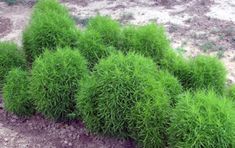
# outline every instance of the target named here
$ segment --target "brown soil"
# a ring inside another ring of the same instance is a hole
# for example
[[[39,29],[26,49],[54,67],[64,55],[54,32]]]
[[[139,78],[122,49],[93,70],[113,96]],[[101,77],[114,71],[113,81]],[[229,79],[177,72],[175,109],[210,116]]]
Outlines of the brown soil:
[[[0,37],[2,37],[9,33],[11,31],[12,25],[11,20],[8,18],[0,17]]]
[[[12,148],[23,147],[30,148],[39,148],[43,147],[50,148],[69,148],[67,147],[74,148],[131,148],[135,147],[133,141],[129,140],[121,140],[113,138],[98,136],[89,133],[85,128],[82,122],[78,121],[68,122],[64,122],[56,123],[52,121],[44,119],[41,115],[36,115],[30,118],[20,118],[14,115],[6,113],[3,109],[3,106],[0,102],[0,142],[1,148]],[[1,103],[1,97],[0,100]]]

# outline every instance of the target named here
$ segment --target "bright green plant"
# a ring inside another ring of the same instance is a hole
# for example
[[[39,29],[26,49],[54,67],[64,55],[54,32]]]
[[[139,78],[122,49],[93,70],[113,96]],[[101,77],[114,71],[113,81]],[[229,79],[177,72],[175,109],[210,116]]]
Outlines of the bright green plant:
[[[166,71],[167,71],[176,77],[177,77],[180,82],[184,88],[190,83],[191,83],[190,76],[191,75],[190,71],[189,61],[187,59],[183,58],[183,56],[172,49],[168,49],[164,54],[160,62],[160,68]]]
[[[78,41],[77,39],[80,33],[79,32],[76,27],[75,23],[68,13],[57,1],[51,0],[42,0],[37,3],[34,9],[34,11],[29,25],[25,30],[23,34],[23,45],[28,63],[31,64],[34,60],[37,57],[42,53],[43,53],[45,49],[54,50],[58,47],[71,47],[73,48],[78,46]]]
[[[183,88],[181,84],[176,77],[175,77],[167,71],[159,71],[157,74],[157,80],[161,83],[164,88],[165,92],[170,99],[170,103],[172,106],[176,106],[175,105],[178,101],[177,99],[179,94],[180,95],[183,91]]]
[[[98,16],[91,18],[88,23],[87,29],[90,30],[96,31],[100,36],[103,42],[106,46],[109,46],[118,47],[119,43],[120,36],[121,32],[120,24],[116,21],[112,20],[110,17],[102,16],[98,15]]]
[[[170,48],[170,45],[168,40],[165,34],[165,31],[163,27],[155,24],[150,24],[148,25],[138,27],[132,26],[131,26],[124,28],[122,32],[121,43],[122,43],[120,47],[124,52],[133,51],[144,55],[145,56],[153,58],[154,61],[158,64],[163,55],[166,50]]]
[[[167,50],[164,55],[161,61],[160,60],[160,65],[161,69],[163,69],[167,70],[172,74],[177,77],[185,89],[195,90],[198,89],[205,89],[210,88],[221,93],[224,91],[225,84],[226,80],[226,72],[225,67],[218,59],[214,57],[204,56],[198,56],[194,58],[188,60],[183,58],[182,56],[172,50]]]
[[[106,47],[103,43],[100,34],[95,31],[91,30],[86,30],[88,31],[83,32],[79,38],[78,40],[79,44],[78,48],[83,56],[88,60],[88,67],[91,69],[97,64],[99,60],[109,55],[111,48]]]
[[[235,85],[234,84],[230,86],[226,89],[225,93],[226,95],[226,96],[235,102]]]
[[[157,71],[155,63],[150,59],[131,53],[125,56],[121,53],[112,54],[106,59],[101,60],[98,65],[96,65],[92,74],[92,75],[82,81],[81,84],[82,87],[77,96],[77,107],[79,111],[84,122],[88,129],[94,132],[100,132],[107,135],[115,135],[121,137],[125,137],[128,135],[127,122],[128,122],[127,117],[129,114],[131,109],[135,104],[138,100],[144,100],[156,98],[158,95],[158,89],[162,89],[158,84],[155,79],[156,73]]]
[[[229,148],[235,147],[235,112],[231,102],[227,99],[218,97],[212,90],[207,92],[203,91],[197,91],[194,95],[189,93],[184,94],[176,107],[172,112],[170,126],[169,130],[170,140],[170,147],[176,147],[189,148],[187,147],[196,148],[204,147],[207,148],[218,148],[216,147],[225,148]]]
[[[5,77],[12,68],[20,67],[25,68],[25,65],[26,63],[24,55],[22,51],[18,50],[18,48],[16,44],[8,42],[0,42],[0,88],[4,87],[3,86],[4,81]]]
[[[23,70],[19,68],[15,68],[10,71],[6,78],[6,82],[3,89],[3,94],[4,108],[8,111],[13,113],[19,116],[28,116],[33,114],[34,112],[33,102],[31,96],[30,98],[29,85],[29,77],[28,72],[24,71]]]
[[[135,48],[136,46],[137,48],[137,27],[133,26],[127,26],[122,29],[122,30],[120,41],[119,49],[123,51],[124,53],[128,53],[130,50],[134,50]]]
[[[85,58],[80,55],[79,51],[73,51],[67,48],[65,49],[59,49],[55,52],[46,51],[43,55],[38,58],[33,65],[32,72],[32,77],[31,86],[33,97],[34,97],[37,110],[43,114],[47,117],[56,120],[66,120],[69,114],[72,114],[75,110],[75,95],[80,88],[79,82],[81,78],[88,73],[86,62]]]
[[[195,58],[190,60],[189,66],[190,66],[191,73],[192,74],[188,75],[188,79],[190,79],[190,83],[188,83],[186,87],[188,88],[197,89],[204,89],[211,88],[220,93],[222,93],[224,90],[226,79],[226,71],[225,67],[218,59],[214,57],[204,56],[199,56]]]
[[[63,5],[59,4],[59,1],[57,0],[38,0],[37,4],[34,7],[34,11],[33,15],[37,15],[39,13],[44,13],[50,11],[56,12],[58,14],[65,15],[69,16],[69,12],[68,11]]]
[[[141,147],[147,148],[152,147],[164,147],[166,143],[166,139],[165,139],[167,131],[167,127],[169,110],[169,101],[168,96],[166,96],[164,91],[161,87],[163,86],[159,85],[155,85],[156,88],[150,92],[154,95],[150,98],[148,98],[142,99],[136,103],[136,104],[132,109],[128,120],[129,120],[128,124],[129,130],[133,139],[137,141],[138,145]]]

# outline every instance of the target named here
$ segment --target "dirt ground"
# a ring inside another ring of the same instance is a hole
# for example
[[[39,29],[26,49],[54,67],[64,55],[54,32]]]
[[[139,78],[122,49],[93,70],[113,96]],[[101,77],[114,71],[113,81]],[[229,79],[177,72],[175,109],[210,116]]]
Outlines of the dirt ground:
[[[116,1],[112,0],[60,0],[66,6],[77,23],[78,27],[83,27],[89,18],[97,14],[106,15],[111,15],[114,19],[118,20],[123,24],[129,23],[139,25],[145,24],[149,22],[155,22],[165,27],[174,48],[182,52],[187,57],[193,57],[199,54],[204,54],[218,56],[223,61],[227,68],[228,74],[228,83],[235,83],[235,0],[120,0]],[[0,98],[0,148],[31,147],[65,147],[116,148],[135,147],[135,144],[130,140],[122,140],[100,137],[89,134],[84,127],[81,122],[77,121],[70,123],[53,123],[52,121],[44,120],[39,114],[29,119],[20,119],[13,115],[7,115],[2,106]],[[0,1],[0,41],[14,41],[21,46],[22,31],[28,23],[32,9],[32,5],[24,4],[20,4],[9,6],[5,3]]]

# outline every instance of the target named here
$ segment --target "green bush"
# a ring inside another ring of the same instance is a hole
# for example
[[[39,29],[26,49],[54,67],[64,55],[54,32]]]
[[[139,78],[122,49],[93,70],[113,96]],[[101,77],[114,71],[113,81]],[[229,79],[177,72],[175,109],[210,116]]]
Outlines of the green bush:
[[[191,74],[190,70],[189,61],[183,57],[183,56],[172,49],[168,49],[170,50],[166,50],[166,51],[163,55],[162,59],[160,60],[160,64],[159,64],[161,69],[166,70],[173,75],[178,78],[178,79],[184,88],[186,88],[189,83],[191,83],[190,79],[189,78]]]
[[[75,22],[69,16],[68,12],[57,2],[53,0],[42,0],[37,3],[34,9],[33,15],[29,25],[25,30],[23,34],[23,45],[28,63],[31,64],[35,59],[37,57],[42,53],[43,53],[45,49],[54,50],[58,47],[71,47],[73,48],[78,46],[78,42],[77,39],[80,33],[79,32],[76,28]],[[48,5],[49,2],[52,5]]]
[[[225,94],[225,95],[233,101],[235,102],[235,85],[234,84],[230,86],[226,89]]]
[[[122,34],[121,43],[122,43],[120,47],[124,52],[133,51],[144,55],[145,56],[153,58],[154,61],[158,64],[163,55],[166,50],[170,48],[170,45],[168,40],[165,34],[165,31],[163,27],[155,24],[149,24],[149,25],[137,27],[133,26],[130,26],[123,29]]]
[[[179,102],[174,110],[172,111],[170,129],[169,127],[170,141],[170,147],[176,147],[189,148],[187,147],[198,148],[202,147],[209,148],[218,148],[216,147],[225,148],[230,148],[235,147],[235,112],[231,102],[224,98],[219,97],[212,91],[204,92],[206,91],[198,91],[193,95],[189,93],[186,93]]]
[[[210,88],[221,93],[224,91],[225,84],[226,80],[226,71],[224,66],[218,59],[214,57],[204,56],[198,56],[194,58],[188,60],[183,58],[180,54],[178,54],[172,50],[167,50],[164,54],[163,58],[161,59],[160,64],[161,69],[167,70],[172,74],[178,78],[184,88],[187,89],[193,90],[200,89],[206,89]]]
[[[65,15],[69,16],[69,12],[68,11],[64,6],[59,4],[58,0],[38,0],[37,4],[34,7],[34,11],[33,15],[37,15],[39,13],[44,13],[50,11],[56,12],[58,14]]]
[[[131,137],[136,140],[139,146],[147,148],[152,147],[164,147],[166,143],[166,139],[165,139],[167,131],[167,126],[169,110],[169,102],[168,98],[165,94],[164,90],[161,87],[161,85],[155,85],[152,90],[151,92],[153,96],[149,99],[150,98],[144,98],[137,102],[136,104],[131,111],[129,118],[129,122],[128,124],[129,130],[131,134]]]
[[[164,88],[165,92],[170,99],[170,103],[172,106],[176,106],[175,105],[178,101],[177,99],[179,94],[180,95],[183,91],[183,88],[181,84],[178,80],[177,78],[172,75],[167,71],[159,71],[157,74],[157,80],[161,83]]]
[[[109,55],[110,51],[109,52],[110,48],[106,47],[103,43],[100,34],[95,31],[91,30],[86,30],[88,31],[83,32],[79,38],[79,44],[78,48],[83,56],[88,60],[88,67],[91,69],[97,64],[99,60]]]
[[[162,87],[159,88],[155,79],[156,73],[157,71],[155,63],[150,59],[131,53],[126,56],[120,53],[115,54],[111,54],[111,56],[106,59],[101,60],[99,64],[95,66],[94,70],[91,76],[88,77],[81,82],[82,87],[80,91],[77,96],[77,107],[79,111],[84,122],[88,129],[94,132],[100,132],[107,135],[115,135],[121,137],[125,137],[128,135],[127,122],[128,122],[127,117],[131,109],[135,104],[139,100],[145,100],[155,98],[159,95],[154,91],[158,91]]]
[[[15,68],[10,71],[6,78],[6,82],[3,89],[3,96],[4,106],[7,111],[12,112],[19,116],[28,116],[33,114],[34,112],[33,102],[29,92],[29,86],[28,86],[30,79],[29,81],[29,76],[27,72],[19,68]]]
[[[206,89],[211,88],[215,90],[217,92],[222,93],[224,90],[225,85],[226,81],[226,72],[225,67],[218,59],[214,57],[202,56],[198,56],[197,58],[191,59],[189,64],[191,71],[191,75],[188,75],[188,79],[190,79],[190,83],[186,86],[187,88],[198,89]]]
[[[73,51],[68,48],[64,49],[59,49],[55,52],[46,51],[43,55],[38,58],[33,65],[32,72],[32,77],[31,86],[33,97],[34,97],[37,110],[43,114],[47,117],[56,120],[66,120],[69,115],[75,111],[75,95],[77,91],[80,87],[79,82],[81,78],[88,73],[86,62],[86,60],[82,57],[78,51]]]
[[[121,32],[120,24],[116,21],[112,20],[110,17],[102,16],[98,15],[98,16],[91,18],[88,23],[87,29],[90,30],[96,31],[100,36],[102,38],[102,42],[107,46],[109,46],[118,47],[119,43],[120,36]]]
[[[24,54],[19,50],[18,49],[16,44],[8,42],[0,42],[0,88],[4,87],[3,86],[4,81],[5,77],[12,68],[21,67],[21,68],[25,68],[26,61],[25,60]]]

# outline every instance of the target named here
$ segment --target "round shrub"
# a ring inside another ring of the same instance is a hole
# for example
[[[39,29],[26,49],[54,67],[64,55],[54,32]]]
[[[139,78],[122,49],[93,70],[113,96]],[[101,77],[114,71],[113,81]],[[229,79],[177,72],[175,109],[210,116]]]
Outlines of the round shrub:
[[[154,85],[157,87],[152,89],[155,89],[150,93],[154,94],[151,99],[148,98],[138,101],[131,111],[128,124],[129,130],[133,139],[137,141],[138,145],[141,147],[147,148],[152,147],[165,147],[166,139],[165,139],[167,131],[167,123],[169,119],[168,117],[169,111],[169,103],[168,96],[166,96],[164,90],[163,90],[161,85]]]
[[[79,32],[76,27],[75,22],[69,16],[67,11],[63,11],[63,7],[62,10],[58,10],[60,7],[60,4],[57,2],[54,3],[54,7],[59,8],[54,10],[50,7],[46,5],[51,1],[43,0],[36,4],[32,18],[29,25],[25,30],[23,34],[23,45],[28,63],[31,64],[35,59],[37,57],[44,52],[45,49],[54,50],[58,47],[69,47],[73,48],[78,46],[78,42],[77,39],[80,33]],[[58,11],[62,11],[62,12],[59,13]]]
[[[131,50],[135,50],[135,47],[137,47],[137,27],[130,25],[132,26],[127,26],[123,28],[121,33],[120,44],[118,48],[122,51],[122,52],[127,53]]]
[[[227,97],[231,99],[231,100],[235,102],[235,85],[234,84],[232,85],[227,88],[225,93]]]
[[[226,71],[225,67],[218,59],[214,57],[204,56],[198,56],[195,58],[190,60],[189,66],[190,66],[191,71],[191,75],[188,75],[188,79],[190,79],[190,84],[189,82],[186,86],[187,88],[196,89],[204,89],[211,88],[215,90],[217,92],[222,93],[224,90],[225,85],[226,81]]]
[[[178,101],[177,99],[179,94],[180,95],[183,91],[183,88],[181,84],[176,77],[175,77],[167,71],[159,71],[157,74],[157,80],[161,83],[164,88],[165,92],[170,99],[170,103],[172,106],[176,106],[175,105]]]
[[[166,50],[170,48],[170,45],[168,40],[165,34],[165,31],[163,27],[155,24],[151,24],[147,25],[138,27],[130,26],[123,29],[122,37],[122,41],[120,42],[124,45],[121,45],[121,49],[125,52],[132,51],[142,54],[145,56],[150,57],[158,64],[163,55],[165,51]]]
[[[110,48],[106,47],[103,43],[100,34],[95,31],[91,30],[86,30],[88,31],[83,32],[79,38],[78,40],[79,44],[78,48],[81,53],[88,61],[88,67],[91,69],[97,64],[99,60],[103,58],[108,56],[110,52]]]
[[[29,85],[29,77],[28,72],[24,71],[23,70],[19,68],[15,68],[10,71],[6,78],[6,82],[3,89],[3,94],[4,108],[8,111],[14,113],[19,116],[28,116],[33,114],[34,112],[33,102],[31,96],[30,98],[29,88],[28,83]]]
[[[119,40],[121,32],[120,24],[116,21],[112,20],[110,17],[97,15],[97,16],[90,19],[88,23],[87,29],[90,30],[96,31],[100,36],[103,42],[106,46],[109,46],[118,47],[119,43]]]
[[[79,51],[73,51],[67,47],[63,49],[59,49],[55,52],[46,51],[43,55],[38,58],[33,65],[32,72],[32,77],[31,86],[33,97],[34,97],[37,110],[43,114],[47,117],[56,120],[66,120],[69,115],[75,111],[75,94],[80,88],[79,82],[81,78],[88,73],[86,62],[86,60],[80,55]]]
[[[58,14],[65,15],[69,16],[69,13],[67,9],[62,5],[57,1],[59,0],[39,0],[35,6],[34,7],[34,11],[33,15],[36,15],[38,13],[44,13],[49,11],[53,11],[57,13]]]
[[[145,100],[153,98],[158,98],[157,93],[159,88],[155,79],[155,76],[157,71],[155,63],[152,60],[133,53],[130,53],[126,56],[119,52],[120,53],[112,54],[106,59],[102,59],[95,67],[92,75],[82,80],[81,85],[82,87],[79,92],[77,96],[77,107],[79,111],[84,122],[88,129],[94,132],[100,132],[104,134],[111,135],[115,135],[121,137],[126,137],[128,133],[127,125],[128,121],[127,119],[131,109],[135,105],[138,100]]]
[[[222,148],[235,147],[235,112],[231,102],[224,98],[219,97],[212,91],[204,92],[206,91],[198,91],[193,95],[187,92],[181,99],[174,110],[172,112],[170,126],[169,130],[170,138],[170,147],[182,147],[184,148],[189,147],[198,148],[203,147],[210,148],[214,148],[218,147]]]
[[[160,59],[160,64],[159,64],[161,69],[167,71],[176,77],[177,77],[181,84],[184,88],[190,83],[190,78],[189,78],[191,74],[190,70],[189,61],[183,57],[183,56],[172,49],[169,49],[165,51],[161,60]]]
[[[172,74],[178,78],[182,85],[185,89],[193,90],[200,89],[209,89],[207,88],[213,89],[221,94],[224,90],[224,88],[226,80],[226,71],[224,66],[218,59],[214,57],[204,56],[198,56],[194,58],[188,60],[183,58],[181,55],[175,52],[171,49],[169,49],[164,53],[163,57],[160,62],[160,68],[168,71]]]
[[[18,49],[16,44],[8,42],[0,42],[0,88],[4,87],[3,86],[4,81],[5,77],[12,68],[21,67],[21,68],[25,68],[26,61],[25,60],[24,53],[19,50]]]

